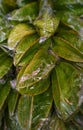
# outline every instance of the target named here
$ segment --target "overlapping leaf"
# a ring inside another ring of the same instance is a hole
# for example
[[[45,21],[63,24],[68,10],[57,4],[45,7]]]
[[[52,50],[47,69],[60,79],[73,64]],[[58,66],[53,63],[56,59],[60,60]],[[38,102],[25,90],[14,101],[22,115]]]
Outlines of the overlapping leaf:
[[[47,91],[42,94],[32,97],[27,96],[25,95],[20,98],[18,106],[18,115],[17,113],[19,123],[23,129],[27,130],[28,129],[32,129],[36,130],[42,127],[42,123],[43,124],[45,120],[47,120],[52,104],[53,99],[52,94],[50,89],[47,90]]]
[[[9,18],[10,20],[21,21],[27,21],[31,22],[37,17],[38,11],[38,7],[37,9],[38,5],[37,7],[37,2],[34,2],[30,3],[26,5],[19,9],[15,10],[10,14]]]
[[[7,39],[9,35],[11,27],[10,23],[9,22],[6,18],[2,17],[1,19],[0,17],[0,43]]]
[[[69,42],[69,43],[71,46],[79,51],[81,51],[79,52],[83,54],[83,40],[80,34],[69,28],[66,28],[68,27],[61,25],[63,26],[59,28],[58,31],[59,32],[57,36],[58,36]]]
[[[29,130],[31,127],[32,114],[33,108],[33,97],[30,97],[25,95],[21,97],[19,101],[18,108],[18,112],[17,116],[18,114],[18,119],[19,123],[24,130],[28,130],[27,129]]]
[[[50,46],[50,42],[52,41],[48,40],[44,43],[43,42],[44,46],[42,46],[34,56],[33,58],[28,65],[26,65],[23,67],[22,68],[19,73],[17,79],[17,87],[18,91],[19,91],[24,88],[25,90],[25,87],[28,93],[28,88],[30,92],[30,87],[34,86],[34,85],[43,79],[46,78],[54,67],[55,65],[56,59],[48,53],[48,47]],[[39,88],[38,86],[37,88]],[[47,86],[46,87],[47,89]],[[40,89],[41,91],[41,88]],[[34,92],[34,89],[33,90]],[[43,92],[43,89],[42,90]]]
[[[70,31],[69,30],[64,33],[64,30],[62,34],[61,32],[59,36],[55,36],[54,39],[54,44],[52,48],[54,53],[63,58],[70,61],[79,62],[83,62],[83,51],[82,47],[83,49],[83,44],[81,39],[79,35],[77,38],[77,35],[71,30],[72,31]],[[70,32],[72,33],[70,34],[69,32]]]
[[[81,89],[80,89],[82,86],[83,72],[81,72],[79,71],[70,64],[69,63],[61,62],[55,69],[52,76],[52,85],[53,93],[55,104],[57,108],[59,113],[64,120],[68,118],[75,112],[78,110],[82,103],[81,98],[82,98],[82,94],[81,96],[80,93]]]
[[[75,1],[69,1],[71,0],[67,1],[62,1],[64,2],[59,1],[55,2],[55,9],[57,12],[57,16],[61,18],[61,21],[65,24],[78,32],[82,32],[81,31],[83,27],[83,20],[81,19],[83,12],[83,11],[82,7],[83,9],[82,0],[78,2],[74,0]]]
[[[7,55],[9,54],[5,53],[1,48],[0,51],[0,78],[2,78],[10,69],[11,68],[13,59],[9,56]]]
[[[18,93],[18,92],[12,89],[8,97],[8,108],[10,117],[14,115],[15,110],[17,103],[19,94]]]
[[[34,84],[29,87],[28,88],[26,84],[26,87],[25,87],[21,88],[23,87],[18,88],[19,92],[22,94],[26,94],[32,96],[38,95],[42,93],[47,90],[50,84],[50,79],[51,78],[47,77],[41,80],[37,83]]]
[[[25,36],[21,42],[17,45],[16,50],[15,56],[14,59],[14,64],[17,65],[19,64],[20,66],[23,65],[23,60],[25,65],[27,61],[28,64],[29,60],[28,62],[29,56],[29,54],[31,59],[32,55],[34,56],[33,53],[34,52],[38,50],[34,48],[36,48],[37,47],[34,47],[39,45],[37,44],[39,40],[39,36],[36,34],[31,34],[33,35]],[[33,50],[31,49],[33,48],[35,49]],[[27,58],[27,60],[24,59]],[[31,55],[30,53],[31,51]]]
[[[33,27],[26,24],[22,24],[24,23],[20,24],[19,24],[13,28],[9,36],[8,41],[8,46],[10,50],[11,48],[11,50],[15,48],[20,41],[21,41],[24,36],[29,35],[35,33],[35,31]]]
[[[59,23],[59,18],[57,18],[53,11],[52,7],[49,1],[47,0],[43,1],[41,0],[39,1],[40,5],[40,9],[38,18],[34,21],[34,25],[36,26],[39,33],[41,37],[48,38],[53,35],[56,31],[58,27]]]
[[[35,96],[34,99],[33,112],[32,125],[32,129],[37,130],[37,129],[41,129],[42,126],[46,120],[48,120],[49,113],[52,106],[53,99],[51,89],[48,89],[47,91],[42,94]]]
[[[9,82],[6,82],[4,85],[0,84],[0,110],[1,110],[6,100],[9,93],[11,89]]]

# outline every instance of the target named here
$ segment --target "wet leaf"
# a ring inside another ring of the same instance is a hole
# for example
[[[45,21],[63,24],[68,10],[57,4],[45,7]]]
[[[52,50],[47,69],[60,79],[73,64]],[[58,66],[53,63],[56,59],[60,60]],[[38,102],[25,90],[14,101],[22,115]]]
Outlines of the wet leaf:
[[[82,103],[82,97],[80,95],[82,86],[83,72],[81,72],[75,68],[70,64],[65,62],[61,62],[60,64],[56,66],[54,72],[53,70],[52,79],[52,85],[53,95],[56,107],[62,119],[63,118],[65,120],[71,117],[71,115],[75,113],[78,110]]]
[[[1,110],[8,96],[11,89],[9,82],[6,82],[4,85],[0,84],[0,110]]]
[[[26,130],[28,129],[29,130],[31,126],[32,115],[33,105],[33,98],[25,95],[23,97],[22,95],[19,101],[18,108],[18,120],[21,127]]]
[[[59,28],[58,31],[58,35],[56,36],[58,36],[69,42],[69,43],[71,46],[79,51],[81,51],[79,52],[83,54],[83,40],[79,33],[78,33],[73,30],[69,28],[66,28],[66,27],[62,25],[63,26]]]
[[[10,50],[14,49],[15,49],[15,48],[19,42],[23,39],[23,37],[27,35],[27,36],[31,34],[35,33],[35,31],[33,27],[29,25],[22,23],[23,24],[19,24],[13,28],[9,36],[8,41],[8,45],[9,49],[12,49]]]
[[[37,83],[32,85],[29,87],[25,86],[27,87],[21,88],[23,87],[18,88],[18,91],[22,94],[26,94],[32,96],[38,95],[42,93],[47,90],[50,84],[50,79],[51,78],[47,77],[41,80]]]
[[[64,39],[65,38],[57,37],[58,36],[54,37],[54,42],[55,42],[52,49],[54,52],[54,53],[63,58],[70,61],[79,62],[83,62],[83,55],[77,48],[73,47],[73,46],[72,42],[73,43],[71,40],[71,45],[69,41]]]
[[[20,71],[17,77],[17,88],[19,91],[22,87],[22,89],[25,88],[28,90],[28,88],[34,85],[49,75],[49,74],[54,67],[55,65],[56,59],[48,53],[48,48],[50,45],[50,40],[46,41],[48,42],[44,42],[48,44],[46,44],[40,49],[38,51],[34,56],[33,58],[28,65],[25,65]]]
[[[0,49],[0,50],[0,78],[1,78],[8,72],[12,65],[12,59],[9,55],[8,57],[8,54],[1,50],[3,49]],[[5,62],[4,63],[4,61],[5,61]]]
[[[27,21],[31,22],[37,17],[38,11],[38,7],[37,9],[38,5],[37,7],[37,2],[34,2],[30,3],[26,5],[19,9],[15,10],[10,14],[9,18],[10,20],[21,21]]]
[[[42,126],[47,119],[48,121],[48,116],[51,108],[52,106],[53,97],[52,96],[51,89],[48,89],[47,91],[42,94],[39,95],[34,97],[33,113],[32,125],[32,129],[37,130],[37,129],[41,129]]]
[[[55,5],[55,7],[57,14],[56,13],[57,17],[60,17],[61,21],[66,25],[70,27],[76,31],[80,33],[83,28],[83,20],[81,19],[83,12],[83,8],[82,10],[83,6],[82,8],[83,4],[82,6],[81,2],[79,2],[73,1],[68,4],[67,3],[69,2],[67,1],[63,6],[63,2],[60,3],[62,4],[61,7],[59,2],[58,6],[56,2]],[[76,4],[73,4],[74,3]]]
[[[59,20],[55,15],[52,8],[50,2],[49,4],[48,0],[43,1],[41,0],[40,1],[40,5],[41,3],[40,7],[41,6],[38,18],[34,21],[34,25],[36,26],[39,33],[41,37],[49,38],[49,37],[53,35],[58,27],[59,23]]]
[[[8,20],[6,19],[8,18],[4,18],[2,14],[2,18],[0,20],[0,43],[7,39],[9,35],[11,27],[11,26]]]
[[[31,34],[33,35],[25,36],[21,42],[19,42],[19,43],[16,47],[16,52],[14,58],[14,63],[15,65],[20,64],[18,63],[22,61],[23,62],[22,60],[24,60],[24,54],[25,56],[27,52],[28,53],[29,50],[34,46],[36,46],[36,45],[39,40],[39,36],[36,34]],[[33,53],[33,49],[31,53],[32,54]],[[28,58],[29,54],[27,54],[27,56]],[[25,60],[24,63],[25,65]],[[34,48],[35,48],[36,47],[34,47]],[[31,55],[30,56],[31,58]]]
[[[10,117],[13,116],[15,111],[18,99],[19,94],[18,93],[17,91],[12,89],[10,92],[9,96],[8,97],[8,108]]]

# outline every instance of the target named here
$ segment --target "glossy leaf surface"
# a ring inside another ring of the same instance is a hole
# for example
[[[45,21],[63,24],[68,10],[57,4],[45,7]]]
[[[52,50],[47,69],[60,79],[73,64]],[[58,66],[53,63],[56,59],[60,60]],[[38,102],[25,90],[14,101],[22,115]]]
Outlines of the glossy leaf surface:
[[[0,50],[0,78],[1,78],[8,72],[12,65],[12,59],[9,55],[8,57],[8,54],[1,50],[3,49],[0,49]],[[5,61],[5,62],[4,63],[4,61]]]
[[[50,79],[51,78],[47,77],[41,80],[37,83],[32,85],[29,87],[27,87],[27,84],[25,88],[20,87],[18,90],[21,94],[26,94],[32,96],[34,96],[42,93],[47,90],[50,84]]]
[[[54,68],[56,60],[55,58],[48,53],[48,48],[50,41],[48,41],[47,44],[43,45],[45,46],[38,50],[38,51],[34,56],[30,63],[26,66],[23,67],[20,71],[17,78],[17,88],[19,92],[22,87],[22,89],[25,88],[28,90],[28,88],[34,85],[49,75],[50,71]]]
[[[83,40],[80,34],[69,28],[66,28],[68,27],[61,25],[63,26],[59,28],[58,31],[58,35],[56,35],[62,38],[67,41],[68,41],[68,42],[71,46],[79,51],[81,51],[79,52],[83,54]]]
[[[83,72],[81,72],[79,71],[70,64],[69,63],[61,62],[60,64],[56,66],[54,72],[53,70],[52,79],[52,85],[53,95],[56,107],[58,111],[61,116],[61,119],[62,117],[65,121],[68,117],[69,119],[71,115],[79,109],[79,107],[82,103],[81,97],[80,94],[81,89],[80,89],[82,86]]]
[[[8,46],[10,50],[11,48],[11,50],[15,48],[20,41],[21,41],[24,36],[29,35],[35,33],[35,29],[34,31],[33,27],[30,26],[26,24],[21,23],[23,24],[19,24],[13,28],[9,36],[8,41]]]
[[[24,60],[24,54],[25,56],[27,52],[28,53],[29,50],[34,46],[36,46],[36,45],[39,40],[39,36],[36,34],[31,34],[33,35],[25,36],[21,42],[17,45],[16,50],[15,57],[14,58],[14,62],[16,65],[20,63],[18,62],[22,62],[20,61]],[[28,58],[30,54],[28,54],[27,55],[27,60]],[[36,47],[34,47],[34,48],[35,48]]]
[[[19,9],[15,10],[11,13],[9,18],[10,20],[21,21],[27,21],[31,22],[36,18],[38,13],[37,2],[34,2],[30,3],[26,5]]]
[[[58,37],[54,37],[54,43],[55,41],[53,48],[52,48],[54,52],[54,53],[63,58],[70,61],[79,62],[83,62],[83,55],[78,49],[73,47],[72,41],[71,40],[71,45],[69,41],[64,39],[65,38]]]
[[[41,9],[40,7],[40,9],[38,18],[34,21],[34,25],[36,26],[39,33],[41,37],[48,38],[53,35],[58,27],[59,23],[59,20],[54,13],[51,5],[49,1],[47,0],[43,1],[41,0],[39,1]]]
[[[0,14],[1,15],[3,16],[0,18],[0,43],[7,39],[9,35],[11,27],[11,26],[8,20],[6,19],[8,18],[4,18],[3,15],[4,14]]]
[[[55,9],[57,12],[57,17],[60,17],[61,21],[66,25],[70,27],[76,31],[80,33],[83,28],[83,21],[81,17],[82,17],[83,12],[83,8],[82,1],[77,2],[79,1],[65,1],[64,3],[64,1],[60,3],[57,2],[59,1],[55,2]]]
[[[42,94],[39,95],[34,97],[33,113],[32,124],[32,129],[37,130],[37,129],[41,129],[42,126],[47,119],[48,121],[48,117],[51,107],[52,107],[52,103],[53,99],[52,94],[50,89],[47,90],[47,91]]]
[[[23,129],[27,130],[28,129],[29,130],[31,126],[32,115],[33,105],[33,98],[25,95],[23,97],[22,95],[19,101],[18,108],[18,119],[19,123]]]

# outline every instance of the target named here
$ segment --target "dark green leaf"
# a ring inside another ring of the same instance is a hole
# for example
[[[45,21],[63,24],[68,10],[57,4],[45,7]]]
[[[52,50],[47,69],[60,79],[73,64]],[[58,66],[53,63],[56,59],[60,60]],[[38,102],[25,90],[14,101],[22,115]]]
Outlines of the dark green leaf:
[[[75,4],[70,4],[72,3],[70,0],[69,4],[67,0],[64,6],[63,3],[65,2],[61,2],[61,4],[59,3],[57,7],[57,3],[55,3],[55,7],[57,14],[56,12],[57,17],[60,17],[61,21],[66,25],[70,27],[76,31],[80,33],[83,27],[83,20],[81,19],[83,12],[83,5],[82,4],[77,2],[78,1],[74,1]]]
[[[69,28],[66,28],[66,27],[62,25],[63,26],[58,29],[58,36],[62,38],[67,41],[68,41],[68,42],[71,46],[79,51],[81,51],[79,52],[83,54],[83,40],[81,36],[80,37],[79,33],[76,32]]]
[[[52,96],[51,89],[48,89],[47,91],[42,94],[39,95],[34,97],[33,113],[32,126],[32,130],[35,129],[33,130],[41,129],[42,126],[47,119],[48,121],[48,116],[51,108],[52,106],[53,97]]]
[[[49,75],[50,71],[54,68],[56,60],[55,58],[48,53],[48,48],[50,45],[50,40],[48,40],[44,43],[46,44],[40,49],[38,51],[34,56],[33,58],[28,65],[24,66],[20,71],[17,78],[17,88],[20,92],[21,87],[22,89],[25,88],[26,88],[27,91],[28,89],[28,88],[34,85],[38,82],[40,81]]]
[[[12,15],[8,18],[11,20],[22,21],[27,21],[32,22],[36,17],[38,13],[38,9],[37,2],[33,2],[31,3],[26,5],[19,9],[15,10],[9,15]]]
[[[72,40],[70,45],[70,42],[69,41],[64,39],[65,38],[57,37],[58,36],[54,37],[54,42],[55,42],[52,49],[53,49],[54,53],[63,58],[70,61],[79,62],[83,62],[83,55],[78,49],[73,47],[73,45],[71,45],[72,43]]]
[[[17,7],[16,2],[16,0],[2,0],[2,4],[4,9],[5,9],[6,13],[7,13],[16,8]]]
[[[0,78],[1,78],[8,72],[12,65],[12,59],[9,55],[8,57],[8,54],[1,50],[3,49],[0,49],[0,50]],[[4,63],[4,61],[5,61],[5,62]]]
[[[0,110],[1,110],[8,96],[11,89],[9,82],[6,82],[4,85],[0,84]]]
[[[10,117],[14,115],[15,109],[17,104],[18,98],[19,95],[17,91],[12,89],[8,97],[8,108]]]
[[[78,110],[82,103],[82,96],[80,94],[82,90],[81,91],[82,86],[83,72],[81,72],[75,68],[70,64],[69,63],[61,62],[60,64],[56,66],[55,70],[53,71],[52,78],[52,85],[53,95],[56,107],[58,111],[61,116],[61,119],[62,117],[65,121],[68,118]]]
[[[25,130],[29,130],[31,126],[32,115],[33,107],[33,98],[25,95],[23,97],[22,95],[19,101],[18,108],[18,120],[21,127]]]

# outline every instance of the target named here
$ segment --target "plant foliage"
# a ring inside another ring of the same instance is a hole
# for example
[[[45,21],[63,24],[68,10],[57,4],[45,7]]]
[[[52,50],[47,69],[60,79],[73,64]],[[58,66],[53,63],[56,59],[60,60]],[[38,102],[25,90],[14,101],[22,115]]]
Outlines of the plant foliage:
[[[74,0],[39,0],[41,1],[33,0],[0,0],[0,130],[83,130],[83,1],[81,0],[78,1]]]

